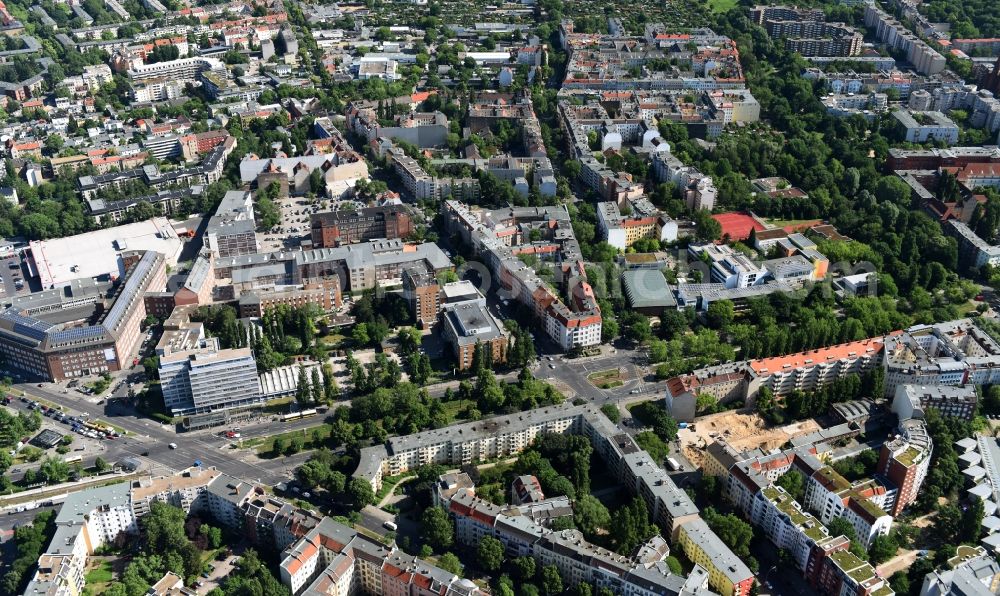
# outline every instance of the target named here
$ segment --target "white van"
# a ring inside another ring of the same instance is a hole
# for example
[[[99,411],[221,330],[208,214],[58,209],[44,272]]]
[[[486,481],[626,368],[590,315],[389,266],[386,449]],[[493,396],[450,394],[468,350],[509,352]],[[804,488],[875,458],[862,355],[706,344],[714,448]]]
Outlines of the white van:
[[[175,443],[169,443],[168,447],[171,449],[177,449],[177,444]]]
[[[384,521],[383,526],[387,529],[391,531],[396,531],[398,527],[396,523],[392,521]]]

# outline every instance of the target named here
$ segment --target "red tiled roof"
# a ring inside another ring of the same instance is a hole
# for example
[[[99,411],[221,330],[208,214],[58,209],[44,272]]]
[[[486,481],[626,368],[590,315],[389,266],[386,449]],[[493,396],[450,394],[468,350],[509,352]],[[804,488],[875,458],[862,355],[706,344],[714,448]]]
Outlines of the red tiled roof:
[[[756,373],[772,373],[812,367],[821,364],[825,364],[854,357],[875,356],[884,348],[884,341],[882,337],[876,337],[793,354],[749,361],[749,365]]]

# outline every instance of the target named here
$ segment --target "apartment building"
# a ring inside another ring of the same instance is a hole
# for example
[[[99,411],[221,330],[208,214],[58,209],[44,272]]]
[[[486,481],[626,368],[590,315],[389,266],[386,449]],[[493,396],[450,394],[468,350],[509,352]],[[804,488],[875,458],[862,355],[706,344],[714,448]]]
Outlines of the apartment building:
[[[796,52],[804,56],[842,56],[847,57],[860,55],[863,43],[863,35],[852,28],[839,24],[828,23],[814,30],[816,37],[785,37],[785,48],[790,51]]]
[[[247,191],[227,191],[216,212],[210,219],[203,238],[205,248],[210,249],[218,258],[257,253],[258,249],[252,195]]]
[[[775,396],[782,397],[794,390],[814,391],[850,374],[864,374],[880,364],[885,338],[877,337],[789,355],[729,363],[698,370],[688,374],[669,379],[666,384],[666,406],[677,420],[692,422],[698,393],[711,395],[723,403],[736,400],[754,400],[762,387],[768,387]]]
[[[467,200],[479,198],[480,186],[478,178],[473,177],[459,178],[436,178],[427,173],[417,160],[410,157],[400,148],[396,146],[387,138],[381,137],[373,142],[378,154],[387,159],[402,182],[408,194],[416,200],[423,200],[427,199],[440,200],[450,196],[459,200]]]
[[[431,273],[419,268],[408,267],[404,269],[402,273],[403,293],[414,316],[415,321],[423,328],[433,325],[437,321],[441,303],[440,291],[441,287],[436,277]]]
[[[760,119],[760,104],[748,89],[722,89],[705,92],[705,99],[716,115],[721,118],[723,125],[734,123],[755,122]]]
[[[484,593],[473,583],[401,551],[394,546],[387,546],[325,516],[318,525],[284,551],[280,567],[281,580],[294,594],[333,594],[343,596],[357,593],[406,595],[441,594],[453,594],[457,596],[480,596]]]
[[[358,180],[368,180],[369,174],[366,160],[358,153],[338,134],[326,139],[324,151],[292,157],[261,158],[255,155],[247,155],[240,163],[240,175],[242,183],[255,185],[258,191],[264,190],[273,182],[280,184],[281,196],[296,195],[303,195],[311,191],[311,174],[317,170],[321,173],[327,198],[338,199],[347,194],[354,186]]]
[[[285,285],[265,286],[248,291],[241,294],[238,303],[238,307],[241,318],[252,317],[261,317],[268,310],[285,304],[293,309],[311,305],[323,311],[329,311],[342,305],[342,298],[338,277],[333,277],[313,282],[297,285]]]
[[[477,290],[474,298],[458,301],[450,301],[443,306],[441,317],[443,322],[442,331],[444,338],[452,347],[458,370],[468,370],[474,363],[474,355],[477,348],[482,349],[489,362],[496,364],[506,362],[509,336],[502,323],[494,318],[487,308],[485,299]]]
[[[129,485],[123,483],[88,489],[71,493],[67,496],[54,520],[55,532],[49,544],[39,558],[37,571],[25,590],[24,594],[38,594],[69,595],[83,593],[88,558],[99,548],[116,540],[121,533],[133,534],[137,532],[136,518],[130,505]]]
[[[662,23],[648,23],[643,36],[625,36],[576,32],[572,21],[564,20],[560,26],[560,40],[569,55],[566,78],[562,83],[563,89],[615,90],[650,89],[686,89],[706,90],[722,88],[742,88],[745,84],[737,47],[732,40],[709,29],[697,29],[687,33],[670,32]],[[643,65],[655,59],[676,59],[680,67],[670,72],[657,72],[644,69],[637,76],[627,68],[633,65]]]
[[[587,281],[579,245],[573,233],[568,214],[563,207],[512,208],[490,211],[474,210],[456,201],[447,201],[443,207],[449,229],[481,256],[508,296],[530,308],[549,336],[565,351],[598,344],[601,339],[601,316],[593,290]],[[517,257],[521,253],[539,255],[556,263],[560,272],[560,280],[570,298],[567,303],[548,282],[543,281],[534,270]],[[531,241],[532,234],[542,240]]]
[[[746,518],[753,519],[755,503],[760,491],[770,486],[779,478],[793,468],[797,460],[805,460],[806,465],[820,466],[815,456],[815,448],[799,448],[768,454],[756,449],[740,453],[727,446],[714,448],[711,458],[716,461],[715,470],[723,470],[719,475],[725,480],[724,494]]]
[[[387,153],[394,170],[401,180],[407,192],[417,200],[438,198],[440,188],[435,179],[426,172],[415,159],[410,157],[400,148],[393,146]]]
[[[806,460],[800,459],[796,461],[796,468],[806,479],[806,490],[803,503],[809,510],[818,513],[821,523],[828,524],[837,517],[846,519],[855,529],[856,536],[867,548],[876,537],[887,535],[891,529],[892,518],[883,508],[889,505],[889,495],[885,487],[866,481],[854,486],[830,466],[815,467]]]
[[[750,522],[762,531],[775,546],[788,552],[796,566],[821,594],[838,595],[845,593],[876,593],[891,596],[892,592],[866,563],[842,557],[838,554],[849,550],[849,540],[843,536],[831,537],[821,518],[846,517],[861,538],[868,541],[888,531],[891,520],[879,506],[890,506],[888,491],[873,481],[866,481],[853,486],[816,458],[816,448],[799,447],[770,454],[755,450],[741,453],[724,444],[713,444],[707,451],[713,463],[705,468],[716,473],[721,469],[727,473],[725,495]],[[797,502],[783,488],[773,485],[776,479],[789,472],[802,474],[806,479],[805,507]],[[821,516],[816,518],[808,509]]]
[[[208,152],[200,164],[166,171],[161,171],[157,165],[151,164],[130,170],[114,171],[98,175],[88,175],[79,177],[77,183],[78,190],[85,201],[99,198],[103,191],[110,189],[123,191],[136,180],[157,191],[211,184],[221,179],[226,159],[236,147],[236,138],[227,135],[226,140]]]
[[[778,548],[788,552],[799,571],[805,573],[810,567],[814,551],[818,546],[831,540],[828,530],[817,518],[802,509],[800,505],[780,486],[771,485],[758,492],[754,500],[750,519],[752,524],[763,531],[769,540]]]
[[[944,70],[946,66],[945,57],[940,54],[910,31],[901,23],[875,4],[869,4],[865,6],[864,20],[865,26],[871,29],[876,39],[892,48],[900,50],[905,53],[907,61],[911,64],[918,73],[926,75],[936,74]]]
[[[919,494],[919,490],[929,470],[933,446],[931,439],[922,420],[918,419],[901,420],[897,434],[881,447],[876,471],[895,488],[894,497],[889,513],[897,517],[906,507],[915,502]]]
[[[352,101],[345,110],[348,130],[362,137],[369,143],[380,137],[395,140],[401,140],[422,148],[446,146],[449,129],[449,120],[442,112],[412,112],[408,110],[393,117],[393,126],[381,126],[378,111],[380,107],[378,101]]]
[[[884,345],[882,338],[872,338],[784,356],[754,360],[749,362],[749,367],[755,378],[749,383],[748,396],[755,396],[761,387],[766,386],[777,396],[784,396],[796,389],[807,392],[816,390],[850,374],[864,374],[878,365]]]
[[[639,240],[645,238],[650,238],[665,242],[675,241],[677,237],[677,224],[664,214],[623,216],[616,202],[603,202],[598,204],[598,223],[601,233],[609,244],[623,251]]]
[[[804,56],[856,56],[860,54],[863,40],[863,35],[843,23],[827,23],[822,11],[815,9],[801,9],[797,7],[779,6],[758,6],[750,10],[750,18],[765,28],[771,38],[785,38],[786,49],[798,52]]]
[[[150,512],[152,503],[161,502],[181,508],[185,514],[202,511],[211,513],[214,518],[230,529],[241,530],[245,518],[260,511],[250,503],[259,503],[263,490],[213,469],[194,467],[171,476],[145,478],[71,492],[60,507],[54,522],[55,534],[39,559],[37,571],[26,589],[25,594],[72,595],[82,593],[89,557],[104,545],[114,542],[122,534],[134,534],[138,532],[137,520]],[[301,533],[308,522],[301,511],[282,503],[274,508],[275,513],[266,524],[271,528],[263,537],[280,546],[290,525],[292,534]]]
[[[860,559],[848,550],[840,550],[830,554],[811,581],[822,593],[843,596],[894,596],[894,592],[886,579],[882,578],[869,563]]]
[[[220,348],[218,338],[206,337],[202,323],[186,320],[191,309],[184,309],[164,332],[156,348],[159,359],[159,374],[165,407],[175,415],[199,414],[228,408],[254,405],[262,402],[262,398],[255,360],[250,348]]]
[[[690,498],[650,456],[594,407],[560,405],[389,439],[388,444],[366,448],[361,451],[359,465],[353,476],[370,482],[375,490],[380,489],[383,476],[400,474],[424,464],[456,466],[494,458],[508,457],[522,452],[542,433],[572,433],[587,437],[614,477],[618,478],[633,494],[643,498],[651,517],[669,539],[679,543],[685,526],[700,519],[698,509]],[[470,492],[459,490],[451,497],[452,513],[465,517],[455,526],[458,539],[469,544],[477,543],[484,535],[493,535],[504,541],[509,556],[536,556],[536,544],[546,532],[538,524],[526,518],[505,518],[496,506],[478,507],[474,515],[464,499],[476,499]],[[697,550],[707,555],[696,562],[709,572],[709,583],[716,591],[745,594],[753,580],[753,575],[711,531],[691,530],[686,539],[693,554]],[[588,572],[579,562],[565,562],[570,576],[581,582]],[[465,512],[455,510],[455,502],[467,504]],[[547,563],[562,564],[553,556],[542,560]],[[509,524],[510,530],[500,528]]]
[[[184,95],[186,85],[194,83],[203,77],[212,75],[224,79],[227,75],[225,65],[211,57],[196,57],[146,64],[133,64],[127,71],[132,99],[136,103],[156,102],[175,99]]]
[[[404,238],[413,232],[413,225],[408,211],[403,205],[385,205],[387,206],[365,208],[358,211],[340,211],[312,214],[311,219],[311,236],[314,248],[326,248],[376,239],[387,239]]]
[[[985,265],[996,266],[1000,265],[1000,246],[991,245],[980,237],[964,223],[955,219],[950,219],[944,226],[946,232],[958,241],[959,260],[962,265],[970,270],[976,271]]]
[[[944,385],[988,385],[1000,382],[1000,346],[987,334],[978,328],[970,318],[930,325],[916,325],[899,334],[887,336],[885,342],[885,355],[884,359],[886,396],[894,396],[897,387],[902,384],[925,386]]]
[[[867,120],[873,120],[880,114],[889,109],[889,96],[884,93],[873,92],[869,93],[863,93],[856,95],[850,92],[846,94],[829,94],[821,100],[826,108],[827,113],[838,118],[847,118],[860,115]]]
[[[753,573],[746,566],[718,537],[700,517],[682,525],[680,529],[678,543],[689,560],[707,570],[710,585],[723,596],[748,596],[754,581]]]
[[[554,407],[529,411],[482,421],[451,426],[398,437],[390,437],[386,444],[362,449],[359,466],[353,475],[368,480],[376,491],[380,489],[383,476],[394,476],[427,464],[439,464],[458,467],[465,464],[519,454],[543,433],[565,433],[579,424],[582,410]]]
[[[688,209],[693,211],[701,209],[713,210],[717,194],[717,190],[711,177],[704,174],[692,166],[687,166],[670,153],[658,153],[653,155],[652,161],[653,171],[659,181],[672,181],[679,186]]]
[[[938,111],[919,112],[910,110],[895,110],[892,115],[895,119],[905,141],[912,143],[923,143],[931,141],[941,141],[948,145],[958,143],[959,129],[958,125],[942,113]]]
[[[157,79],[165,79],[184,82],[195,81],[201,72],[216,72],[225,76],[226,69],[223,63],[213,58],[207,57],[196,57],[194,58],[184,58],[168,61],[136,65],[129,69],[127,75],[132,82],[142,82]]]
[[[937,410],[942,415],[948,417],[956,417],[971,420],[975,414],[978,401],[978,397],[975,387],[970,385],[960,386],[948,386],[942,385],[926,386],[903,384],[897,386],[891,408],[901,421],[913,418],[923,419],[928,409],[932,408]]]
[[[708,572],[697,565],[688,577],[672,575],[662,560],[670,550],[665,541],[657,536],[644,545],[633,555],[620,554],[597,546],[585,540],[578,530],[557,531],[531,520],[522,507],[501,507],[478,498],[473,494],[463,492],[451,497],[446,506],[455,523],[457,542],[472,549],[486,536],[494,537],[503,543],[508,557],[526,556],[535,558],[539,565],[554,565],[568,586],[588,583],[609,589],[618,594],[663,594],[675,596],[684,595],[708,594]]]

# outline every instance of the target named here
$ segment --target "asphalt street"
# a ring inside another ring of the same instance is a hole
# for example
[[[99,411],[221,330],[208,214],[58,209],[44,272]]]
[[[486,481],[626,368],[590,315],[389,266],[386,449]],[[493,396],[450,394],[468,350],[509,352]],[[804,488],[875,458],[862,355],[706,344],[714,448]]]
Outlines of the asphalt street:
[[[138,457],[149,474],[167,474],[192,466],[197,461],[236,477],[272,486],[291,479],[295,469],[309,457],[309,452],[268,460],[259,459],[249,450],[233,449],[234,440],[222,436],[222,428],[180,433],[175,428],[141,417],[130,407],[115,399],[98,404],[73,391],[66,393],[57,385],[22,384],[15,387],[27,394],[61,406],[68,415],[87,414],[90,419],[100,418],[128,431],[130,436],[112,441],[105,441],[102,453],[86,452],[83,462],[90,466],[98,455],[113,464],[128,456]],[[637,430],[629,421],[624,407],[628,402],[651,399],[657,396],[656,383],[644,374],[645,354],[620,345],[616,348],[605,347],[602,355],[571,359],[557,353],[543,354],[533,370],[536,377],[557,382],[571,390],[574,398],[582,398],[598,405],[615,402],[623,412],[622,430],[633,435]],[[263,417],[255,422],[243,423],[240,428],[241,439],[245,440],[296,430],[304,431],[321,424],[324,417],[317,417],[287,422],[276,422],[274,417]],[[629,378],[622,386],[607,390],[599,389],[588,381],[588,374],[621,367]],[[387,513],[364,510],[361,524],[375,533],[385,533],[383,522],[394,517]],[[23,512],[0,524],[5,528],[33,518],[33,512]],[[458,381],[428,387],[431,396],[440,397],[448,387],[457,387]],[[112,392],[115,397],[126,396],[128,389],[124,384]],[[516,377],[516,371],[500,378],[511,380]],[[13,407],[24,408],[24,404],[16,400]],[[411,530],[401,526],[400,532]]]
[[[94,404],[73,393],[64,394],[44,386],[40,387],[29,384],[15,386],[28,394],[62,406],[68,414],[75,415],[86,413],[90,419],[103,419],[131,433],[129,437],[108,442],[108,449],[103,457],[113,464],[115,456],[122,457],[132,455],[145,459],[154,473],[165,473],[190,467],[197,461],[237,477],[272,485],[288,478],[291,465],[288,459],[269,461],[257,461],[255,456],[229,449],[229,443],[203,435],[177,434],[173,428],[150,420],[136,417],[131,409],[117,402]],[[176,449],[169,448],[171,443],[176,444]]]
[[[610,402],[636,401],[652,399],[657,396],[657,383],[648,377],[644,371],[645,355],[633,349],[620,347],[599,356],[576,358],[564,358],[559,355],[543,355],[534,376],[542,379],[559,381],[573,390],[575,396],[590,400],[599,405]],[[621,386],[610,389],[600,389],[593,385],[587,378],[591,373],[624,368],[629,379]]]

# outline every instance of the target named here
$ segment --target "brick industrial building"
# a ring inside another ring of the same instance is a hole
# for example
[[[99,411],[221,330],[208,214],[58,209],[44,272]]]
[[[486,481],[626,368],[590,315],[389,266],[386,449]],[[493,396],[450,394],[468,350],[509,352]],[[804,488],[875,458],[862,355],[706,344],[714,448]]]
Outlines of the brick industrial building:
[[[60,307],[29,316],[30,305],[10,307],[0,313],[0,359],[5,370],[17,370],[30,377],[54,381],[121,370],[130,366],[141,336],[140,323],[147,317],[143,296],[150,289],[162,289],[166,283],[164,255],[150,251],[122,255],[126,274],[105,293],[92,296],[86,303],[63,301]]]
[[[311,230],[313,246],[317,248],[330,248],[342,245],[383,238],[387,239],[404,238],[413,232],[412,220],[405,207],[398,205],[367,208],[356,211],[339,211],[314,214],[311,219]]]

